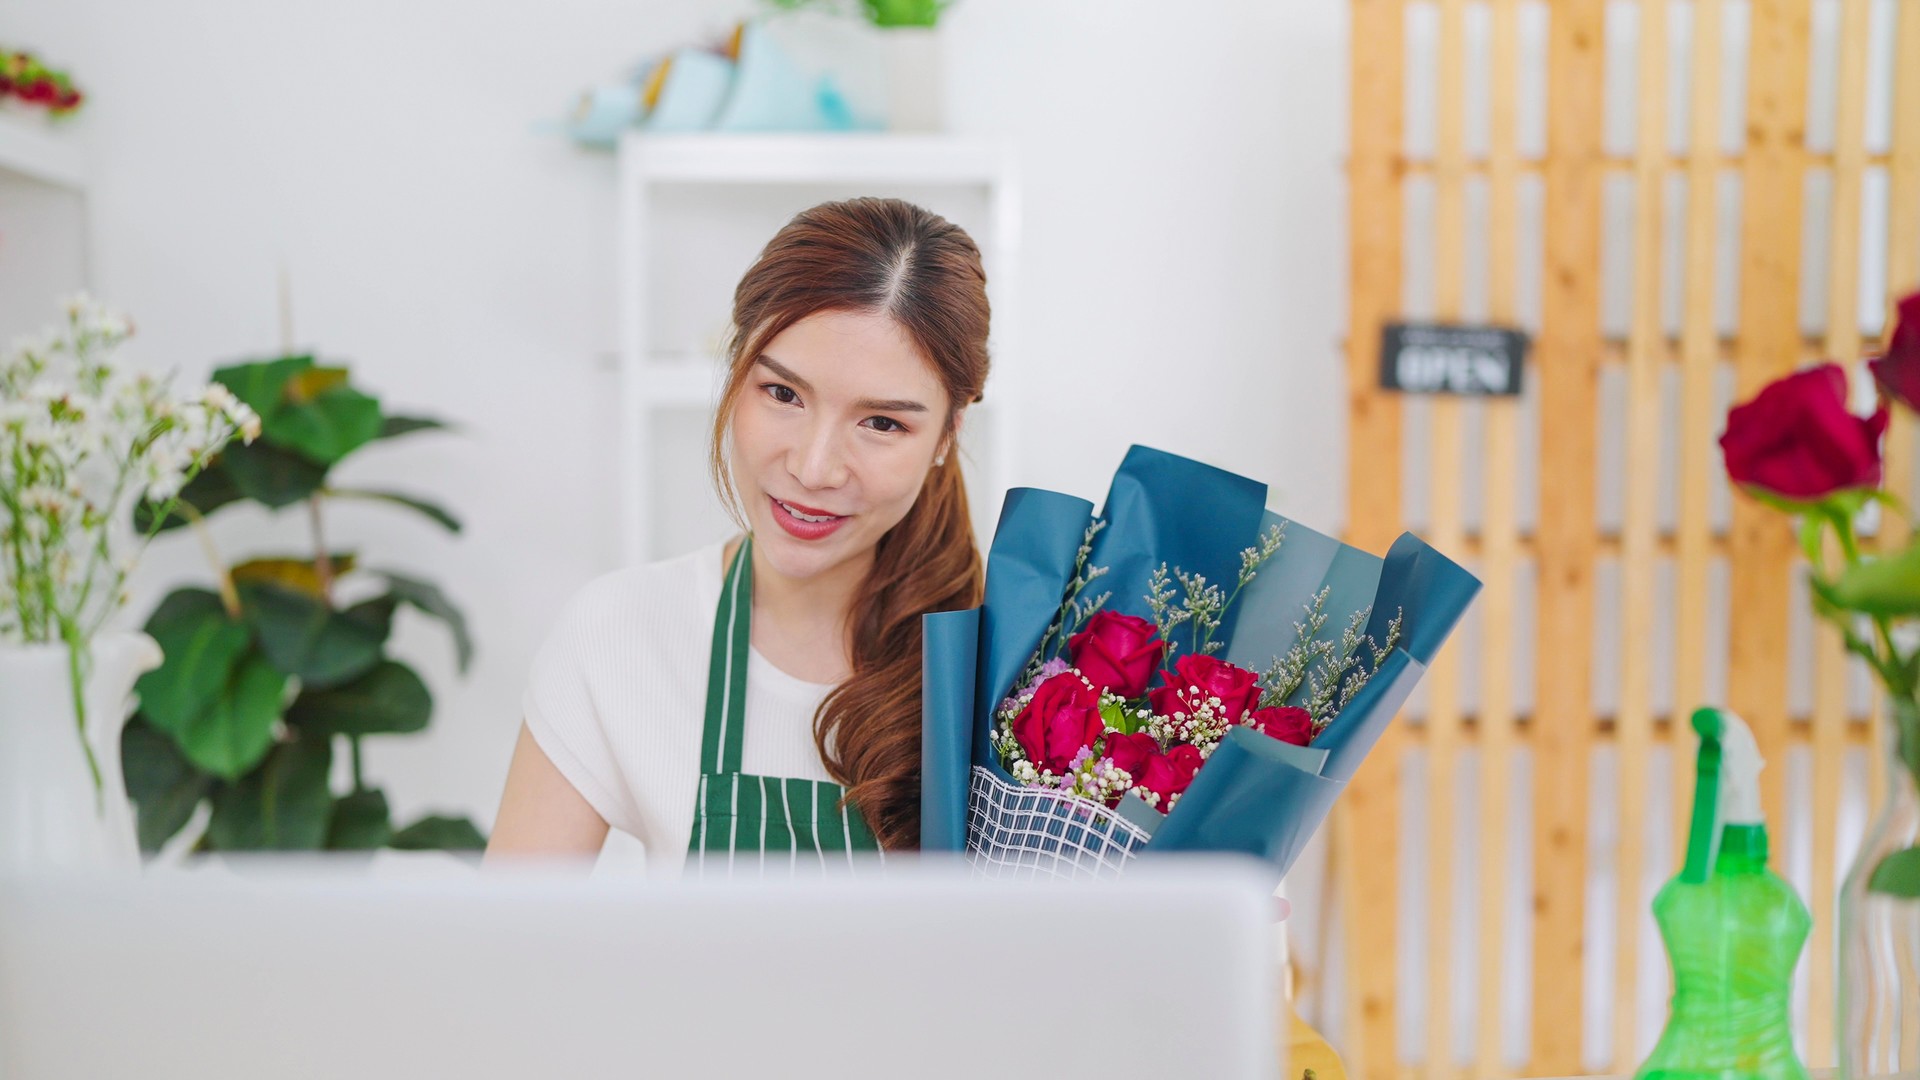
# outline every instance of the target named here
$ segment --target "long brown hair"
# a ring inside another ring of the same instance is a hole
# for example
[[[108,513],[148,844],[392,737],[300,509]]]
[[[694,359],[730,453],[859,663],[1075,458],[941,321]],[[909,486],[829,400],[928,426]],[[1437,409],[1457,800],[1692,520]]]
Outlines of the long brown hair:
[[[885,313],[904,329],[947,390],[949,405],[942,436],[950,440],[960,407],[980,400],[988,371],[989,308],[980,251],[965,231],[932,212],[898,199],[866,197],[818,205],[797,215],[772,238],[737,286],[726,352],[730,375],[715,412],[709,465],[716,490],[738,527],[747,530],[723,444],[750,368],[769,341],[802,318],[825,309]],[[969,608],[981,603],[983,572],[955,445],[929,473],[911,509],[876,545],[874,563],[851,603],[852,674],[829,693],[814,716],[814,740],[830,775],[844,786],[885,849],[919,846],[922,614]]]

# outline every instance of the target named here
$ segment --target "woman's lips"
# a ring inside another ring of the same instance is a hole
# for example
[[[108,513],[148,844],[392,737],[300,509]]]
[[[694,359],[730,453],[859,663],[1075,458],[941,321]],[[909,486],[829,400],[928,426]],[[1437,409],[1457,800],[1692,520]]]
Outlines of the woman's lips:
[[[829,521],[819,522],[806,521],[794,516],[781,501],[769,495],[769,501],[773,518],[787,533],[804,540],[816,540],[824,538],[838,529],[848,517],[841,516]]]

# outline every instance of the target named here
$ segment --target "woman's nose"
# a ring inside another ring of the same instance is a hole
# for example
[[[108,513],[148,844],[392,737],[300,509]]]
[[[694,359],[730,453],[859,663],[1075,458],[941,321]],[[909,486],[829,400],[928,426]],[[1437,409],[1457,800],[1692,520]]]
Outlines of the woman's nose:
[[[807,429],[800,444],[790,453],[789,469],[799,483],[809,490],[828,490],[842,487],[847,479],[846,455],[839,433],[833,424],[815,423]]]

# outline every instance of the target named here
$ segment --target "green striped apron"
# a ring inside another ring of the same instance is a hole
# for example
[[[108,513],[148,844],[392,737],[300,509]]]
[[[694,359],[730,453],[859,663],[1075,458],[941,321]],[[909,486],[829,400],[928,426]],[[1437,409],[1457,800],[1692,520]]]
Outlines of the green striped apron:
[[[752,593],[751,534],[743,539],[723,583],[713,630],[701,757],[701,774],[687,859],[688,874],[726,876],[748,868],[763,876],[770,865],[776,873],[819,871],[835,864],[852,866],[855,852],[879,852],[879,845],[856,808],[838,805],[846,789],[829,781],[741,773]]]

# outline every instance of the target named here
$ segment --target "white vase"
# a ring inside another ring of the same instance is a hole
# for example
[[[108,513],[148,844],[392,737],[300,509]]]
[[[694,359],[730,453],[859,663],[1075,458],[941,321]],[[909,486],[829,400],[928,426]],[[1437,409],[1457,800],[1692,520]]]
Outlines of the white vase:
[[[889,27],[877,31],[885,61],[888,130],[899,132],[930,133],[942,131],[945,127],[943,82],[944,76],[941,41],[937,27]]]
[[[133,811],[125,792],[118,744],[131,708],[132,688],[139,675],[158,666],[164,657],[156,641],[142,632],[103,633],[93,641],[90,669],[83,691],[87,738],[100,772],[100,784],[96,787],[75,713],[68,654],[64,644],[0,645],[0,873],[51,870],[139,873],[140,861]]]

